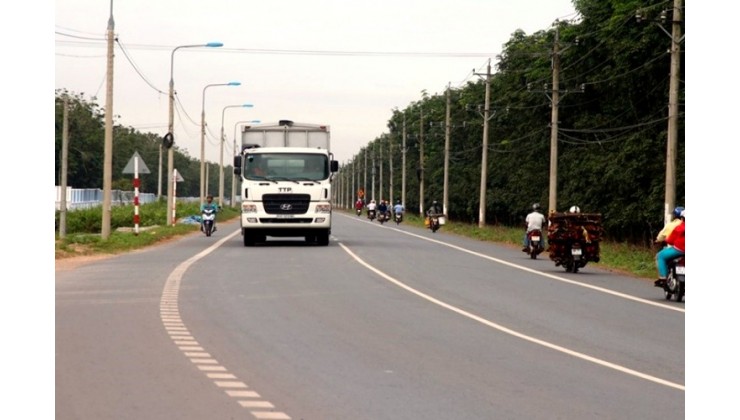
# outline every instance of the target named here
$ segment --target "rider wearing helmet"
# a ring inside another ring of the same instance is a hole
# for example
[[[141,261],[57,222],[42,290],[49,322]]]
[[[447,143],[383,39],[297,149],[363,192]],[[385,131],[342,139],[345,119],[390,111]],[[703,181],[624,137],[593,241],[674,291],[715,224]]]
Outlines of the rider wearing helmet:
[[[665,286],[669,270],[669,262],[677,258],[685,255],[685,209],[679,213],[679,223],[673,229],[666,239],[667,246],[665,247],[656,254],[656,263],[658,271],[658,278],[653,285],[661,288]]]
[[[403,216],[404,211],[404,207],[401,203],[401,200],[397,200],[395,205],[393,208],[394,213]]]
[[[385,200],[381,200],[378,206],[378,210],[380,215],[383,216],[388,212],[388,205],[387,205]]]
[[[524,252],[528,252],[529,242],[528,233],[533,230],[538,230],[542,231],[547,221],[545,217],[540,211],[540,203],[536,203],[532,205],[532,211],[526,216],[525,221],[525,226],[526,230],[524,236],[524,246],[522,250]]]
[[[432,215],[439,215],[443,214],[443,210],[439,204],[436,200],[434,200],[429,208],[427,212],[427,215],[431,216]]]
[[[681,222],[681,214],[684,210],[684,207],[678,206],[672,211],[672,221],[666,224],[662,230],[658,234],[655,240],[656,243],[660,243],[664,242],[677,225],[678,226]]]
[[[373,211],[376,210],[377,205],[375,200],[373,199],[367,206],[367,210],[369,211]]]

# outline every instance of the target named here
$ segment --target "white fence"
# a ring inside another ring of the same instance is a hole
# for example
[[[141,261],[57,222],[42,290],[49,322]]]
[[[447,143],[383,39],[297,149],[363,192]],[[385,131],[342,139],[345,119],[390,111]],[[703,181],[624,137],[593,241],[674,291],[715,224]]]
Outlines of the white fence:
[[[72,210],[90,208],[101,205],[103,201],[103,189],[75,189],[67,186],[66,197],[66,206],[67,210]],[[134,191],[111,190],[111,205],[125,205],[134,203]],[[139,193],[139,203],[142,204],[156,201],[156,194],[152,193]],[[61,187],[55,186],[56,193],[55,210],[61,210]]]

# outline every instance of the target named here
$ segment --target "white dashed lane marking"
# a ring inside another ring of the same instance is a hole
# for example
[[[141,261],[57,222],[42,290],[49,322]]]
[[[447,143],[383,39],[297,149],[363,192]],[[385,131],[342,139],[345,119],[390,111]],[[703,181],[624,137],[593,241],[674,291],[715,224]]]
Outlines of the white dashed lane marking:
[[[272,403],[261,398],[259,394],[251,389],[223,366],[195,340],[181,319],[178,306],[179,289],[183,274],[194,263],[214,250],[223,243],[240,232],[237,231],[218,241],[210,247],[177,266],[170,274],[165,284],[160,301],[160,315],[163,326],[174,343],[191,362],[213,382],[214,386],[224,390],[227,395],[235,399],[240,406],[246,409],[257,419],[278,420],[291,420],[290,416],[283,412],[277,411]]]

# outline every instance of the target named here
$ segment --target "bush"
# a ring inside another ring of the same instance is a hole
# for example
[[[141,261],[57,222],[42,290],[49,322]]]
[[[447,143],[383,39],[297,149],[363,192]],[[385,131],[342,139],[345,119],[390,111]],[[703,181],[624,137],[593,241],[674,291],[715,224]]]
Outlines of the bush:
[[[102,229],[102,207],[98,206],[93,208],[68,211],[66,217],[67,233],[100,233]],[[165,226],[167,218],[167,205],[166,200],[139,205],[140,227],[155,226]],[[125,205],[123,206],[114,206],[111,211],[111,230],[115,230],[121,227],[134,227],[134,205]],[[180,218],[200,214],[198,202],[177,202],[176,217]],[[59,211],[55,211],[55,232],[59,232]],[[226,208],[225,215],[236,211]]]

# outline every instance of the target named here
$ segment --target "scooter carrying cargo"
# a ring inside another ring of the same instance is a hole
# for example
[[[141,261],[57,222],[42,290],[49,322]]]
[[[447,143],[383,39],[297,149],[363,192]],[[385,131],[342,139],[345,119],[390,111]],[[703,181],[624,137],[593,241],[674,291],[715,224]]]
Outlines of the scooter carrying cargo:
[[[549,217],[548,238],[548,250],[550,259],[554,261],[556,266],[563,266],[567,272],[576,273],[589,262],[600,262],[600,251],[599,242],[603,234],[603,229],[601,223],[601,214],[589,213],[570,213],[551,213]]]

